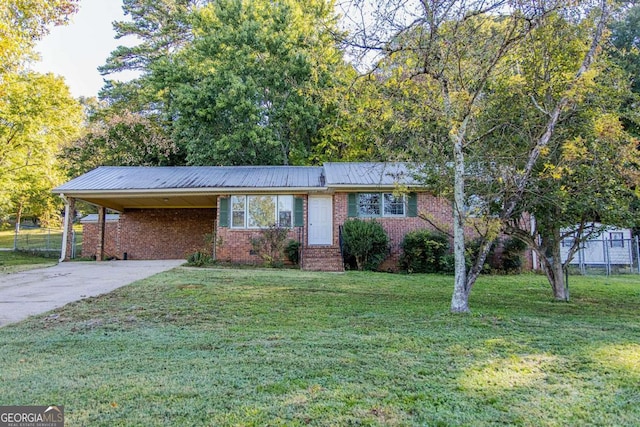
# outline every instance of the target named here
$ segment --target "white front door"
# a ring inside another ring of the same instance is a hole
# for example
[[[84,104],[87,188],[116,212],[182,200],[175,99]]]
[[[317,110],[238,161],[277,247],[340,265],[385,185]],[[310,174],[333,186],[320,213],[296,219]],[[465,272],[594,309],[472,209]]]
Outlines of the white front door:
[[[308,201],[308,245],[333,245],[333,215],[332,196],[309,196]]]

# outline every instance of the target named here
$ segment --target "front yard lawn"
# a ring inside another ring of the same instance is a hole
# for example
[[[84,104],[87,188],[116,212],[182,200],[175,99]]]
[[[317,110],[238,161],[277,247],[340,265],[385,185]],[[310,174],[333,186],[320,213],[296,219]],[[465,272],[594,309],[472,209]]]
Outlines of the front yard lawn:
[[[16,251],[0,251],[0,273],[8,273],[37,268],[45,267],[53,265],[57,263],[57,258],[46,258],[42,256]]]
[[[544,277],[534,275],[482,277],[471,295],[472,315],[452,315],[448,313],[453,277],[429,275],[397,275],[350,272],[343,274],[301,272],[296,270],[239,270],[195,269],[183,267],[136,283],[100,297],[87,299],[0,330],[0,405],[65,405],[66,426],[252,426],[275,425],[487,426],[500,425],[543,426],[640,426],[640,281],[638,276],[571,277],[572,303],[554,303]]]

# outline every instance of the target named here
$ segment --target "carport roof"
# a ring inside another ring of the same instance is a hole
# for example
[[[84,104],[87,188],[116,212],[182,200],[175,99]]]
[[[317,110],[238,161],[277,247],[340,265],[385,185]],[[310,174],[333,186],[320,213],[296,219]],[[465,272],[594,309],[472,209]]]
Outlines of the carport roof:
[[[54,189],[54,193],[63,193],[81,191],[111,191],[133,190],[214,189],[245,188],[249,189],[272,188],[314,188],[323,187],[321,180],[323,167],[271,166],[227,166],[217,167],[213,166],[157,167],[116,167],[104,166],[93,170],[70,181]]]

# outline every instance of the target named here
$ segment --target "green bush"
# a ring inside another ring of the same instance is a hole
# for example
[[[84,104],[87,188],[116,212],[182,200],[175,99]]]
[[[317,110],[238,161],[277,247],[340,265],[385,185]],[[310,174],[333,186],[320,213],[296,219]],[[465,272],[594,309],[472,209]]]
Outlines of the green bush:
[[[449,239],[443,234],[424,229],[411,232],[406,234],[401,245],[402,250],[402,254],[400,258],[400,268],[410,273],[426,273],[447,272],[451,269],[451,257],[447,257],[450,248]]]
[[[192,266],[201,267],[211,263],[212,259],[210,255],[205,252],[197,251],[190,255],[187,259],[187,265]]]
[[[284,264],[283,260],[285,247],[285,242],[287,238],[289,229],[275,225],[273,225],[261,230],[261,236],[251,239],[252,248],[256,254],[262,258],[266,267],[282,268]]]
[[[389,251],[389,239],[382,225],[374,220],[368,220],[350,219],[345,222],[343,228],[343,245],[346,258],[350,257],[354,258],[358,270],[368,270],[372,271],[377,269],[387,256]]]
[[[497,261],[498,261],[497,269],[506,273],[520,273],[522,268],[523,260],[523,253],[526,248],[526,244],[520,240],[512,238],[509,238],[502,241],[502,252]]]
[[[301,243],[295,240],[289,240],[284,250],[288,260],[294,265],[298,265],[300,260],[300,249]]]
[[[453,253],[447,253],[446,255],[442,257],[441,262],[441,272],[445,274],[454,274],[455,272],[455,257]]]

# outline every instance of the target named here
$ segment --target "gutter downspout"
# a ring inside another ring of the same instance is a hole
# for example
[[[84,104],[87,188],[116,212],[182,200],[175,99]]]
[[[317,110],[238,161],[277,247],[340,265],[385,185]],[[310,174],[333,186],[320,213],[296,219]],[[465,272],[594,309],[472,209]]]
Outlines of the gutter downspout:
[[[70,204],[68,200],[62,192],[59,197],[64,201],[65,205],[65,212],[63,229],[61,250],[61,254],[59,262],[63,262],[65,260],[67,249],[67,243],[68,231],[70,212]]]

